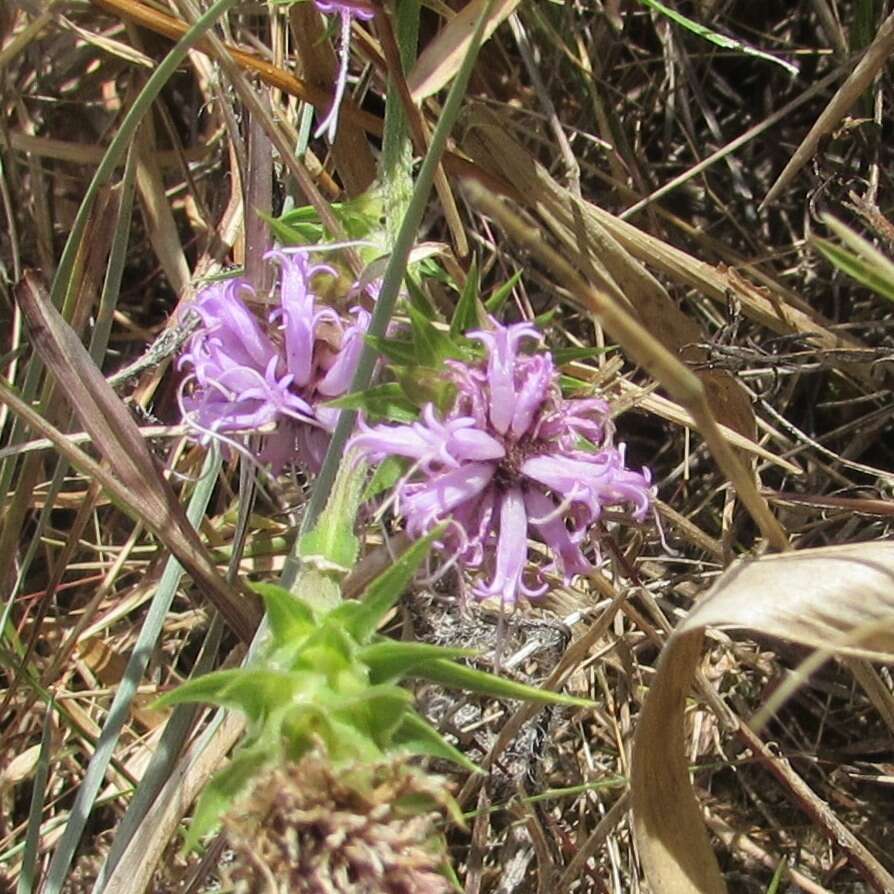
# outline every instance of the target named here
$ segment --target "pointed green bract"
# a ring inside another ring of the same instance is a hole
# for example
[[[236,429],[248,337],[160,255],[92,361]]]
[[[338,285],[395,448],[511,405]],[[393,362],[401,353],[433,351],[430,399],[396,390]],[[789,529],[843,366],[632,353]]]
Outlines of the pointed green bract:
[[[163,695],[153,703],[155,708],[162,708],[188,703],[205,703],[240,710],[251,720],[257,721],[273,707],[289,702],[293,691],[292,681],[288,673],[266,668],[236,668],[212,672],[186,682],[176,689]]]
[[[468,272],[466,282],[455,310],[450,325],[450,337],[456,339],[469,330],[479,328],[484,321],[484,309],[480,301],[480,282],[477,259],[474,259]]]
[[[431,367],[436,367],[445,360],[461,358],[462,354],[458,346],[450,336],[436,327],[425,315],[411,304],[407,309],[411,324],[413,333],[417,361],[420,366]]]
[[[364,339],[376,352],[392,362],[400,364],[411,365],[416,362],[416,351],[412,342],[402,339],[365,335]]]
[[[499,286],[485,303],[485,308],[488,313],[492,315],[497,315],[502,309],[515,287],[521,279],[522,275],[522,271],[517,271],[512,277],[500,286]]]
[[[365,641],[374,633],[383,618],[400,597],[422,563],[434,541],[443,534],[444,525],[440,525],[420,540],[411,545],[389,568],[373,580],[367,588],[361,603],[362,608],[352,621],[349,630],[352,636],[359,641]]]
[[[397,383],[387,383],[370,388],[364,392],[356,392],[328,402],[324,406],[340,409],[362,410],[370,423],[383,420],[407,423],[415,421],[418,417],[418,410],[415,404],[407,398],[401,385]]]
[[[593,702],[519,683],[485,672],[449,661],[436,660],[429,663],[418,665],[409,675],[467,691],[475,692],[499,698],[508,698],[547,704],[557,704],[588,708],[593,707]]]
[[[272,638],[275,644],[281,645],[307,634],[315,627],[316,619],[313,610],[296,596],[280,586],[269,584],[255,584],[253,588],[263,599]]]
[[[222,815],[228,810],[234,799],[244,791],[259,771],[275,762],[278,756],[257,745],[253,747],[243,746],[234,756],[231,761],[223,770],[219,771],[205,787],[198,801],[194,815],[184,840],[183,851],[190,851],[198,845],[203,837],[216,827]]]
[[[473,649],[451,648],[416,642],[402,642],[386,639],[362,648],[357,655],[369,668],[371,682],[380,683],[398,680],[408,675],[415,668],[437,659],[453,660],[459,658],[471,657],[476,654]]]
[[[485,772],[451,744],[446,739],[415,712],[406,712],[401,724],[395,732],[393,740],[394,747],[412,754],[440,758],[454,763],[471,772],[480,773]]]

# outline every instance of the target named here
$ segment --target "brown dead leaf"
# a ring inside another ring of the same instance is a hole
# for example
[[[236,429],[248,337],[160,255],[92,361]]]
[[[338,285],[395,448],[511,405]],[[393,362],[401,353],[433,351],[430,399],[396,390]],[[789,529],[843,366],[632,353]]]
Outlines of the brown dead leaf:
[[[684,706],[696,672],[704,628],[747,629],[840,655],[890,661],[894,651],[894,542],[888,541],[819,548],[743,561],[728,570],[668,640],[640,716],[633,749],[631,780],[635,835],[646,872],[653,890],[688,894],[721,894],[727,889],[716,862],[690,780],[683,735]],[[894,880],[867,849],[833,817],[824,826],[836,837],[846,836],[849,854],[883,890],[894,890]]]
[[[457,15],[453,17],[438,35],[420,55],[407,80],[414,103],[419,103],[445,86],[458,71],[465,57],[479,17],[490,0],[471,0]],[[485,28],[484,40],[488,39],[502,22],[518,7],[520,0],[495,0]]]
[[[239,635],[249,642],[260,617],[256,600],[247,590],[228,585],[220,575],[207,549],[188,520],[182,506],[158,467],[129,412],[93,362],[83,345],[49,300],[35,273],[27,271],[14,292],[27,321],[32,343],[66,395],[82,425],[112,469],[109,483],[117,484],[113,496],[123,500],[123,507],[139,517],[165,544],[189,572],[205,594]]]
[[[592,282],[609,294],[615,302],[626,308],[672,353],[692,362],[703,362],[708,354],[697,345],[708,340],[698,323],[684,313],[643,263],[630,252],[595,213],[595,207],[559,184],[529,152],[512,138],[498,113],[481,107],[475,109],[463,146],[479,164],[513,184],[521,201],[539,218],[561,245],[565,257]],[[755,423],[750,399],[729,373],[717,370],[707,370],[697,374],[704,384],[709,404],[716,420],[747,438],[754,439]]]

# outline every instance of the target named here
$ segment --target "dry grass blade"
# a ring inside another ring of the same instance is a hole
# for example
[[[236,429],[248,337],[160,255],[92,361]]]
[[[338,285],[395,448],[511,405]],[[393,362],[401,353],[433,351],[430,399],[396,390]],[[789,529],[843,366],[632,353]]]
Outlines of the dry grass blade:
[[[179,501],[157,466],[129,412],[108,384],[79,340],[51,304],[34,274],[27,271],[15,293],[27,321],[34,346],[47,366],[66,390],[67,396],[84,429],[89,432],[129,497],[128,504],[166,544],[192,575],[204,593],[221,612],[232,627],[246,641],[250,640],[259,617],[254,600],[247,592],[241,594],[225,582],[218,572],[206,548],[189,522]]]
[[[768,541],[775,549],[784,550],[789,547],[786,534],[773,515],[764,497],[759,494],[752,478],[735,455],[720,431],[707,402],[705,388],[701,381],[669,351],[624,308],[603,291],[586,283],[566,261],[543,241],[538,232],[529,227],[516,215],[472,180],[466,185],[471,197],[485,212],[499,220],[513,238],[547,264],[559,282],[563,283],[583,308],[597,316],[606,329],[621,345],[630,357],[665,387],[689,412],[717,462]]]
[[[320,110],[327,110],[331,102],[330,92],[304,82],[288,72],[252,54],[233,47],[227,47],[228,54],[243,69],[256,73],[263,82],[310,103]],[[181,20],[160,12],[134,0],[91,0],[95,5],[113,14],[125,17],[143,26],[177,41],[187,32],[189,26]],[[373,134],[381,134],[382,122],[375,116],[361,110],[347,98],[341,109],[341,117],[352,122]],[[199,42],[196,49],[207,53],[207,43]]]
[[[706,627],[741,628],[842,654],[888,661],[894,652],[894,542],[883,542],[820,548],[743,562],[729,569],[671,637],[664,651],[640,717],[634,744],[631,778],[635,832],[647,874],[655,890],[714,894],[727,890],[714,859],[690,780],[683,740],[685,703],[701,654],[702,632]],[[894,891],[894,879],[849,832],[849,852],[878,891]],[[823,824],[840,841],[844,830],[828,818]],[[798,779],[786,778],[790,788],[807,787]]]
[[[760,208],[764,208],[778,196],[814,154],[822,138],[833,131],[883,67],[894,50],[894,12],[881,25],[875,38],[863,57],[819,117],[764,198]]]
[[[542,165],[533,160],[528,152],[508,135],[505,123],[495,113],[477,108],[465,144],[477,159],[485,159],[516,187],[527,207],[534,210],[561,245],[564,253],[578,270],[586,271],[588,277],[616,303],[632,312],[641,324],[648,327],[664,347],[694,363],[705,361],[705,351],[698,346],[706,340],[700,326],[677,306],[662,285],[593,212],[594,207],[555,181]],[[703,384],[711,410],[718,421],[746,437],[753,437],[756,428],[749,398],[728,373],[716,370],[705,370],[697,373]]]
[[[245,722],[243,715],[231,712],[216,729],[211,727],[191,747],[178,764],[132,837],[130,846],[125,850],[103,889],[103,894],[141,894],[150,888],[155,870],[183,818],[221,762],[239,740],[244,730]]]

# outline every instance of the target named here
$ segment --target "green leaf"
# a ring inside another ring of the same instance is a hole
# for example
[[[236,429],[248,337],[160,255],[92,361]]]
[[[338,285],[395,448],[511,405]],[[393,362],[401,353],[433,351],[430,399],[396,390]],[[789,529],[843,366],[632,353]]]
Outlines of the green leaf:
[[[666,6],[658,0],[639,0],[645,5],[660,13],[699,37],[722,48],[732,50],[777,64],[793,75],[799,75],[799,68],[795,65],[768,53],[757,49],[741,41],[716,32],[690,19],[678,12]]]
[[[381,749],[389,748],[395,730],[399,727],[412,699],[411,693],[401,687],[389,685],[371,686],[351,697],[331,701],[331,707],[336,717],[368,735]]]
[[[382,356],[394,363],[409,365],[416,364],[416,352],[413,342],[403,340],[365,335],[365,341]]]
[[[522,271],[517,271],[510,279],[495,290],[485,303],[485,308],[488,313],[495,316],[499,314],[513,290],[520,280],[522,276]]]
[[[440,330],[416,308],[410,304],[407,309],[413,332],[417,363],[421,366],[428,367],[437,367],[445,360],[451,358],[461,358],[462,354],[459,348],[449,336]]]
[[[418,665],[438,659],[448,660],[467,657],[472,657],[476,654],[475,650],[459,648],[449,648],[425,643],[407,642],[386,639],[364,647],[358,651],[357,658],[369,667],[371,682],[378,683],[397,681]]]
[[[378,466],[362,497],[362,502],[366,502],[395,485],[405,473],[408,462],[403,458],[395,456],[388,456]]]
[[[342,463],[328,501],[314,528],[301,538],[298,549],[299,559],[324,573],[347,574],[353,567],[359,553],[359,541],[354,532],[354,525],[366,476],[366,463],[349,457]]]
[[[543,330],[549,327],[559,312],[559,307],[557,306],[550,309],[534,318],[533,323],[539,329]]]
[[[471,329],[477,328],[481,323],[479,312],[481,306],[479,297],[480,291],[480,280],[477,259],[473,258],[461,296],[456,306],[450,326],[450,337],[456,338]]]
[[[450,761],[471,772],[480,773],[485,772],[468,758],[458,749],[452,745],[436,730],[415,712],[408,712],[395,732],[392,741],[392,745],[411,754],[429,756]]]
[[[432,544],[443,532],[444,526],[440,525],[424,537],[414,543],[387,569],[373,580],[367,587],[359,604],[360,609],[350,622],[349,632],[359,643],[367,642],[375,632],[381,620],[398,600],[413,577],[429,551]]]
[[[409,307],[417,311],[418,314],[427,321],[432,321],[437,319],[441,319],[441,316],[422,290],[419,284],[413,276],[408,275],[406,278],[406,285],[409,298]]]
[[[417,407],[407,398],[401,386],[397,383],[385,383],[360,392],[352,393],[326,403],[325,406],[339,409],[362,410],[375,421],[382,419],[406,423],[415,421],[419,415]]]
[[[593,393],[594,389],[593,383],[572,377],[565,374],[560,374],[559,380],[561,389],[564,394],[580,395]]]
[[[320,626],[304,639],[301,651],[295,658],[294,669],[324,675],[333,682],[346,672],[366,674],[365,667],[354,661],[356,646],[345,628],[335,620],[335,613],[343,607],[339,605]]]
[[[832,263],[848,275],[887,299],[894,301],[894,263],[871,244],[840,221],[829,215],[823,215],[823,221],[845,242],[846,248],[819,237],[812,237],[811,241],[826,257]]]
[[[269,669],[235,668],[215,671],[185,682],[176,689],[164,694],[153,703],[154,709],[189,703],[213,704],[218,706],[241,710],[253,721],[257,721],[272,709],[289,701],[294,690],[294,678],[291,674]]]
[[[890,279],[887,272],[872,263],[852,253],[847,249],[819,237],[812,237],[811,241],[815,246],[833,265],[852,278],[889,300],[894,301],[894,280]]]
[[[260,211],[255,211],[268,225],[273,235],[277,241],[285,245],[300,245],[315,244],[321,241],[325,235],[325,231],[320,222],[316,210],[309,206],[293,209],[277,218]]]
[[[559,366],[578,360],[586,360],[595,358],[617,349],[613,346],[607,347],[573,347],[561,349],[556,349],[551,352],[556,365]]]
[[[438,369],[417,365],[408,367],[392,366],[392,373],[396,376],[403,391],[414,405],[421,407],[433,402],[442,412],[446,412],[455,403],[456,387],[450,376],[445,376],[443,368]]]
[[[271,751],[269,743],[257,744],[253,747],[242,747],[223,770],[219,771],[204,788],[198,802],[193,819],[185,838],[183,851],[187,852],[195,848],[203,837],[213,830],[238,796],[247,789],[252,779],[266,766],[273,764],[277,758],[276,750]]]
[[[501,698],[509,698],[546,704],[560,704],[581,707],[593,707],[593,702],[519,683],[482,671],[452,662],[439,659],[416,667],[410,675],[418,678],[425,679],[455,688]]]
[[[294,594],[279,586],[267,583],[255,583],[252,587],[263,599],[270,628],[274,648],[278,648],[288,643],[307,635],[316,626],[316,618],[311,608]]]

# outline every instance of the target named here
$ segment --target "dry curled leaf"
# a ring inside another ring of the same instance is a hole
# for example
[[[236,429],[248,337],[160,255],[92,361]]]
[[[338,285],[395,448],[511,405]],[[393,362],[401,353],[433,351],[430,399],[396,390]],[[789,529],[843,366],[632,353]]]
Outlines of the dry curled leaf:
[[[36,274],[28,270],[14,292],[27,322],[33,345],[62,388],[82,426],[89,434],[111,469],[109,481],[115,489],[113,497],[126,496],[126,509],[140,517],[185,567],[205,594],[239,635],[249,642],[260,618],[257,604],[247,590],[240,592],[221,577],[208,550],[187,518],[185,511],[151,454],[131,414],[105,379],[76,335],[50,301]]]
[[[840,655],[890,661],[894,651],[894,542],[886,541],[819,548],[743,561],[730,568],[672,635],[662,655],[653,684],[643,706],[634,743],[631,779],[634,826],[640,855],[653,890],[697,894],[722,894],[726,891],[689,778],[688,763],[684,747],[684,708],[700,656],[704,628],[747,629]],[[863,869],[894,891],[893,879],[866,849],[861,849]]]
[[[412,98],[417,103],[444,87],[458,71],[467,53],[478,19],[490,0],[471,0],[444,28],[421,54],[407,80]],[[521,0],[495,0],[485,27],[484,41],[488,39],[502,22],[517,8]]]

